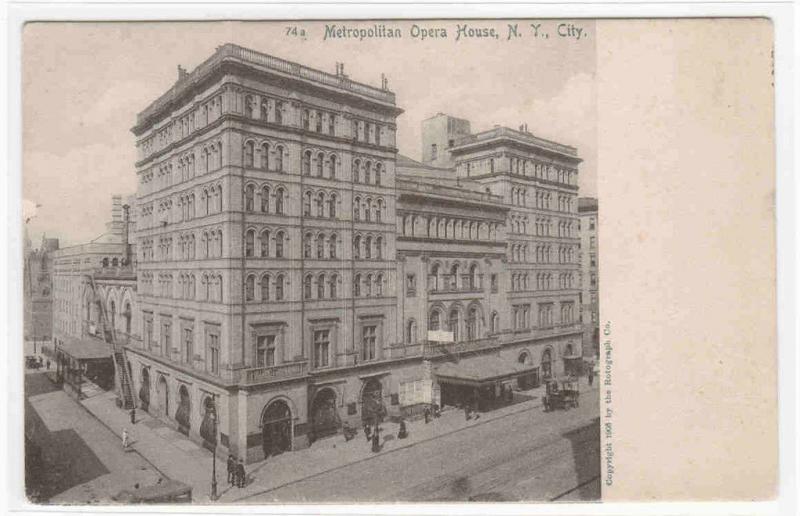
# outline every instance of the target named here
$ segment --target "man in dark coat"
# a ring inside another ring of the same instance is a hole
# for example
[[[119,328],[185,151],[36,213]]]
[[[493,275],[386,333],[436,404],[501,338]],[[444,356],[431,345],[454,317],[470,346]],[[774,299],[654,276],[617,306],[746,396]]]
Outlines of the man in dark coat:
[[[589,386],[592,386],[594,373],[593,367],[589,367],[588,370],[588,380]]]
[[[371,439],[372,430],[370,425],[367,421],[364,425],[364,433],[367,441],[369,442]]]
[[[424,419],[426,424],[428,424],[430,419],[430,410],[429,408],[425,408],[424,415]]]
[[[239,488],[245,487],[246,481],[246,474],[243,459],[240,459],[236,469],[238,484],[237,484]]]
[[[227,466],[228,482],[232,487],[235,483],[236,471],[235,473],[236,467],[236,462],[233,455],[229,454],[227,461]]]
[[[381,448],[380,445],[379,429],[377,426],[374,432],[373,431],[372,440],[372,452],[379,452]]]
[[[130,420],[132,425],[135,425],[136,423],[136,416],[135,407],[133,407],[130,412]]]
[[[408,435],[406,427],[405,421],[401,419],[399,425],[398,439],[405,439]]]

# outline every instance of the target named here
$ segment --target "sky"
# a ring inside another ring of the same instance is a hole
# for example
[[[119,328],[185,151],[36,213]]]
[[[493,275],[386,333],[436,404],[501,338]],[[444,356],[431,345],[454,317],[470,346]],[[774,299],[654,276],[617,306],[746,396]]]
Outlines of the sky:
[[[469,21],[468,28],[496,28],[499,38],[463,37],[457,40],[459,22],[451,20],[416,21],[418,29],[444,29],[448,37],[412,38],[412,22],[328,22],[352,28],[368,28],[379,25],[402,30],[401,39],[324,39],[326,22],[228,22],[32,23],[25,26],[23,37],[23,213],[29,236],[36,247],[44,234],[61,239],[61,246],[83,243],[101,235],[110,216],[112,195],[135,193],[135,138],[130,131],[138,113],[176,82],[178,64],[190,71],[213,53],[216,47],[228,41],[334,74],[336,62],[345,63],[345,72],[355,81],[378,86],[384,73],[403,113],[398,119],[398,152],[419,160],[422,120],[441,112],[470,120],[474,132],[500,125],[516,128],[525,122],[532,134],[576,147],[583,162],[579,167],[580,196],[596,196],[596,162],[597,142],[594,25],[593,21],[519,20]],[[517,25],[520,36],[507,39],[509,23]],[[581,28],[580,39],[568,26]],[[537,38],[531,25],[540,24]]]

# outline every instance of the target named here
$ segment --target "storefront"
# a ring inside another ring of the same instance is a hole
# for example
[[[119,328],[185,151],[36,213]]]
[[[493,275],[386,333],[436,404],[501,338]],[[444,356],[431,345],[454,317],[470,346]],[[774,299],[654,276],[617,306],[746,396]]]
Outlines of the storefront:
[[[91,338],[81,339],[67,338],[63,342],[59,341],[55,346],[56,375],[59,382],[80,396],[85,384],[89,381],[104,390],[110,390],[114,388],[114,367],[111,347],[104,342]]]
[[[464,358],[456,362],[449,362],[439,365],[435,370],[435,376],[441,391],[441,405],[462,407],[466,404],[481,411],[487,411],[507,403],[512,384],[521,377],[528,377],[532,374],[536,374],[537,368],[520,362],[511,362],[494,355]]]

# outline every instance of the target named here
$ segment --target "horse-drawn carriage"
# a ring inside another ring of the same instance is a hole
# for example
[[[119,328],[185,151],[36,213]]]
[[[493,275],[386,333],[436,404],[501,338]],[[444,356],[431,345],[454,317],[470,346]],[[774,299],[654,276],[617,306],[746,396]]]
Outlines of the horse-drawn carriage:
[[[579,394],[578,379],[574,377],[564,377],[559,379],[551,379],[546,381],[545,385],[546,389],[546,393],[543,399],[544,410],[548,412],[557,408],[566,409],[579,406]]]

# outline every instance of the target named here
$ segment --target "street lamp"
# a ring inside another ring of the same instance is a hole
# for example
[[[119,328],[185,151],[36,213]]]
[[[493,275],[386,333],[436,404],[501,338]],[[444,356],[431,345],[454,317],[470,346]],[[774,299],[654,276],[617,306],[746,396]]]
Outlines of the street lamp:
[[[217,491],[216,464],[217,431],[217,416],[215,400],[215,396],[212,395],[211,403],[208,410],[210,419],[211,419],[213,426],[213,438],[212,461],[211,499],[213,501],[218,498]]]

